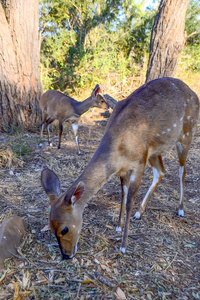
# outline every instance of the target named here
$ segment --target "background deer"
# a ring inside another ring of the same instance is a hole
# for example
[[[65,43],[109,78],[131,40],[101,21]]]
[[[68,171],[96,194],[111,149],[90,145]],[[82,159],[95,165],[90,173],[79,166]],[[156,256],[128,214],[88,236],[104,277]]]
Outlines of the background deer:
[[[64,258],[71,258],[75,255],[82,226],[82,217],[85,205],[91,198],[107,181],[113,175],[120,176],[122,189],[122,198],[119,222],[116,230],[121,232],[124,226],[120,251],[124,254],[127,246],[129,226],[131,215],[135,200],[142,178],[145,167],[148,161],[153,171],[153,181],[142,202],[139,209],[135,214],[136,219],[140,218],[144,212],[150,198],[164,175],[165,171],[161,157],[175,145],[177,149],[180,168],[179,167],[180,185],[180,200],[178,213],[179,217],[184,215],[183,200],[184,202],[184,180],[186,172],[185,167],[186,158],[191,144],[193,134],[198,121],[199,107],[199,101],[197,95],[184,83],[180,80],[172,78],[160,78],[147,83],[135,91],[126,99],[121,101],[116,104],[107,125],[106,131],[98,147],[91,160],[82,173],[65,193],[60,196],[60,185],[58,177],[54,172],[47,168],[42,171],[41,178],[42,185],[50,200],[51,205],[50,220],[51,228],[57,238],[62,254]],[[126,209],[125,225],[124,222],[124,215]]]
[[[89,98],[81,102],[77,101],[74,99],[58,91],[53,90],[49,90],[45,92],[42,96],[40,100],[40,104],[42,112],[41,138],[43,136],[43,132],[44,126],[46,123],[48,134],[48,141],[51,146],[50,134],[49,127],[52,122],[57,119],[59,122],[59,137],[58,150],[61,146],[61,138],[63,130],[63,124],[66,120],[72,122],[72,128],[75,136],[75,140],[78,148],[78,154],[81,154],[80,148],[78,140],[78,123],[80,116],[88,110],[93,107],[104,108],[109,108],[103,96],[99,94],[100,90],[99,85],[96,85]]]

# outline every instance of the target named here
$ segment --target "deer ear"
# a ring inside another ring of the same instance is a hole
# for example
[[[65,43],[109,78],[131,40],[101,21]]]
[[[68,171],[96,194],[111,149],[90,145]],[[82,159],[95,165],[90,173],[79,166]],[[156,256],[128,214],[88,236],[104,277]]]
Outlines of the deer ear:
[[[99,94],[100,90],[100,88],[98,84],[97,84],[93,90],[92,92],[92,96],[96,96],[95,97]]]
[[[67,194],[64,199],[65,204],[69,206],[70,205],[74,206],[81,198],[85,190],[85,185],[81,180],[76,187],[70,198],[69,197]]]
[[[60,194],[60,184],[58,176],[51,170],[50,169],[46,167],[41,173],[41,183],[48,197],[49,197],[50,203],[52,205],[56,202]]]

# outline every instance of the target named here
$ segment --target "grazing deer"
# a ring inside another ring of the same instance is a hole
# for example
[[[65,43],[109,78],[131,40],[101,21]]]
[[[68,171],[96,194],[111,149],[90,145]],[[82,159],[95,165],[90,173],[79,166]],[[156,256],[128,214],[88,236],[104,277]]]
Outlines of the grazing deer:
[[[104,108],[109,108],[103,96],[99,94],[100,90],[99,85],[96,85],[89,98],[81,102],[77,101],[74,99],[58,91],[53,90],[49,90],[44,93],[41,98],[40,103],[41,108],[42,112],[42,118],[41,137],[43,136],[43,132],[44,126],[46,123],[48,134],[48,141],[51,146],[50,134],[49,127],[52,122],[57,119],[59,122],[59,138],[58,149],[60,149],[61,143],[61,138],[63,130],[63,123],[66,121],[72,121],[72,128],[75,136],[75,140],[78,148],[78,154],[80,155],[81,153],[78,140],[78,123],[80,116],[88,110],[93,107]]]
[[[79,177],[64,194],[60,195],[60,186],[58,177],[54,172],[47,168],[42,171],[41,178],[42,185],[50,200],[51,205],[50,220],[51,228],[57,238],[62,254],[64,258],[71,258],[75,255],[82,226],[82,219],[84,208],[93,195],[105,184],[112,175],[120,176],[122,189],[122,198],[119,224],[116,230],[121,232],[124,226],[120,251],[124,254],[127,246],[129,226],[131,215],[135,200],[142,178],[145,167],[148,161],[153,171],[153,181],[137,212],[134,217],[137,219],[141,217],[144,212],[150,198],[164,175],[165,171],[161,157],[175,145],[177,149],[180,168],[179,167],[180,185],[180,201],[178,215],[183,217],[184,213],[183,203],[184,199],[184,180],[186,172],[185,167],[186,158],[191,144],[193,134],[198,121],[199,107],[199,101],[197,95],[184,83],[180,80],[173,78],[160,78],[147,83],[135,91],[124,100],[117,103],[108,122],[105,134],[91,160]],[[124,219],[125,209],[126,211],[125,226],[124,225]]]

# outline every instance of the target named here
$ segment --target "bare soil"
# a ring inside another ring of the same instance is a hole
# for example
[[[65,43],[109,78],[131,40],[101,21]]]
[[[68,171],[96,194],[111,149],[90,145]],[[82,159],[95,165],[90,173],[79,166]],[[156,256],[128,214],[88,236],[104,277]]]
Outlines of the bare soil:
[[[97,148],[105,130],[106,120],[96,118],[92,120],[89,116],[80,123],[79,130],[80,144],[83,155],[78,157],[74,137],[69,124],[65,124],[61,150],[57,150],[58,134],[57,126],[52,132],[53,142],[53,147],[48,147],[47,136],[40,140],[39,132],[35,133],[26,132],[15,135],[0,135],[0,148],[7,147],[16,150],[19,157],[15,160],[11,158],[7,164],[0,166],[0,205],[1,211],[0,222],[8,216],[16,214],[24,218],[28,226],[27,234],[21,246],[18,250],[18,255],[6,261],[4,269],[0,275],[0,299],[141,299],[178,299],[183,300],[200,299],[200,171],[200,134],[199,127],[196,132],[187,161],[187,172],[185,184],[185,215],[182,219],[176,215],[179,202],[179,179],[177,155],[174,148],[164,159],[164,164],[167,172],[153,196],[146,211],[140,220],[131,220],[129,236],[129,243],[126,254],[122,255],[118,250],[121,242],[121,234],[115,232],[120,208],[121,191],[119,178],[112,178],[90,201],[84,212],[82,235],[79,241],[77,255],[71,260],[62,260],[59,248],[55,236],[49,232],[48,225],[49,205],[47,197],[41,186],[40,177],[42,169],[46,166],[54,170],[61,180],[62,193],[78,177],[89,161]],[[152,181],[152,171],[147,167],[143,179],[132,216],[140,203]]]

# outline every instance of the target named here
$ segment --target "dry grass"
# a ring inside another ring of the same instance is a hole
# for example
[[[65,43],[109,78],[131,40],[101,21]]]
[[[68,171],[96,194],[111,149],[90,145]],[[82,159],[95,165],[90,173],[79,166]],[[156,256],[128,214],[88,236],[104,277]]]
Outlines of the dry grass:
[[[47,145],[46,138],[42,141],[44,146],[39,149],[40,139],[38,134],[20,134],[21,143],[28,143],[31,150],[20,158],[23,162],[23,166],[15,164],[14,169],[8,157],[4,159],[10,163],[1,164],[0,173],[0,196],[1,220],[9,214],[16,214],[24,218],[28,224],[28,234],[18,252],[18,256],[5,262],[5,268],[0,277],[0,299],[126,299],[178,299],[183,300],[200,299],[200,230],[199,226],[200,204],[199,189],[200,177],[199,173],[200,159],[200,132],[198,128],[187,162],[187,173],[185,191],[185,218],[178,218],[177,213],[179,190],[178,163],[174,149],[164,160],[167,173],[155,193],[142,219],[138,221],[131,220],[127,253],[123,255],[118,252],[120,246],[121,236],[115,230],[119,212],[120,202],[120,188],[119,179],[114,178],[107,183],[89,203],[85,210],[82,234],[79,243],[79,250],[75,258],[68,261],[62,260],[57,242],[47,227],[48,223],[49,205],[48,200],[40,184],[40,177],[41,171],[45,165],[51,168],[59,175],[63,192],[71,184],[84,168],[92,156],[103,134],[106,121],[99,121],[90,125],[82,123],[80,127],[80,142],[83,152],[82,156],[78,157],[75,141],[69,126],[65,125],[62,148],[59,152],[55,146],[51,148]],[[138,195],[137,207],[148,188],[152,179],[151,169],[146,169]],[[9,144],[11,136],[0,135],[0,142]],[[52,141],[57,145],[57,133]],[[15,174],[10,173],[10,167]]]

